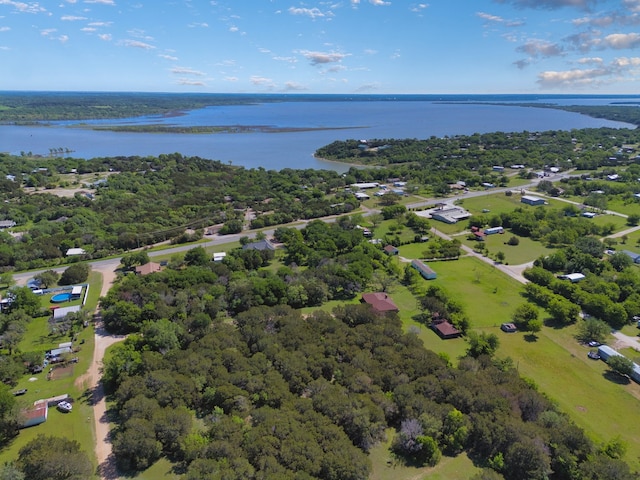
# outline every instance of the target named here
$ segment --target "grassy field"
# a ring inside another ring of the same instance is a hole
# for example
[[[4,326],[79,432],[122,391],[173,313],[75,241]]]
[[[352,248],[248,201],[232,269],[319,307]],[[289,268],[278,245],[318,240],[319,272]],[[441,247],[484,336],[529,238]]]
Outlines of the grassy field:
[[[634,383],[621,383],[618,377],[610,374],[604,362],[591,360],[586,356],[588,349],[575,340],[575,326],[559,329],[547,326],[534,338],[521,333],[505,334],[499,328],[500,324],[511,319],[512,311],[525,300],[520,296],[521,284],[476,258],[466,257],[457,261],[445,262],[434,262],[430,264],[439,277],[431,282],[444,288],[451,297],[463,305],[474,330],[498,334],[501,344],[497,355],[501,357],[511,357],[520,374],[531,379],[564,411],[597,442],[605,442],[618,435],[628,444],[627,461],[635,468],[639,467],[640,449],[640,432],[629,418],[629,412],[637,411],[640,399],[640,386]],[[442,340],[425,326],[416,323],[411,317],[418,312],[417,306],[409,291],[401,286],[391,291],[391,296],[401,309],[401,317],[407,330],[416,330],[427,348],[439,353],[446,353],[453,361],[467,349],[464,339]]]
[[[486,235],[484,243],[488,250],[490,256],[501,250],[505,255],[505,264],[514,265],[520,265],[534,260],[537,258],[553,253],[556,249],[549,248],[539,242],[532,240],[531,238],[514,235],[508,231],[503,234]],[[463,244],[472,248],[477,244],[477,240],[468,240],[466,235],[456,237],[461,240]],[[507,242],[512,236],[516,236],[519,241],[519,245],[508,245]]]
[[[93,417],[93,410],[86,392],[74,385],[75,379],[87,370],[93,357],[94,341],[93,328],[86,328],[78,334],[76,345],[80,349],[77,354],[79,362],[72,365],[62,378],[47,381],[47,371],[33,375],[26,375],[16,384],[15,390],[26,388],[28,392],[23,396],[18,397],[20,405],[25,406],[32,405],[34,401],[67,393],[75,400],[73,411],[67,414],[50,407],[47,422],[36,426],[21,430],[19,434],[9,445],[0,451],[0,463],[11,461],[17,457],[19,449],[40,434],[67,437],[78,441],[91,459],[95,462],[94,452],[95,436]],[[31,322],[19,347],[23,351],[43,351],[57,347],[59,343],[70,341],[69,336],[48,336],[48,318],[40,317]],[[102,274],[93,271],[89,276],[90,290],[86,308],[91,312],[96,308],[102,284]]]

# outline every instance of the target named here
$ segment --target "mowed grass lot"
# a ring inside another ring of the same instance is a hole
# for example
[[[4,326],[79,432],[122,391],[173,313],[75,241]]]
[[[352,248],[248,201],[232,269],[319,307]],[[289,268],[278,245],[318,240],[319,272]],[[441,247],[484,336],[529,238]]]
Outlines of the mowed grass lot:
[[[76,440],[95,463],[95,433],[92,408],[84,384],[76,387],[75,382],[76,378],[86,372],[93,358],[94,342],[93,328],[89,327],[81,331],[77,336],[76,347],[81,348],[77,355],[79,362],[71,367],[61,379],[47,380],[47,369],[39,374],[25,374],[16,386],[15,390],[26,388],[28,393],[17,398],[20,405],[25,407],[33,405],[34,401],[68,393],[75,400],[72,412],[65,414],[54,408],[49,409],[47,421],[42,424],[21,430],[18,436],[5,448],[0,451],[0,463],[8,462],[16,459],[20,449],[39,434],[64,437]],[[69,336],[49,336],[48,317],[40,317],[31,322],[19,347],[21,351],[44,351],[58,347],[58,343],[69,342]],[[102,274],[93,271],[89,276],[90,289],[86,308],[90,313],[95,310],[102,285]],[[43,300],[48,306],[50,296],[46,296]]]
[[[627,461],[635,468],[640,467],[640,431],[631,419],[637,416],[640,398],[640,386],[634,383],[620,384],[618,377],[609,375],[605,362],[591,360],[586,356],[588,349],[575,341],[575,326],[559,329],[545,326],[533,341],[523,333],[507,334],[502,332],[499,327],[502,322],[509,321],[515,308],[526,300],[520,296],[522,285],[489,265],[473,257],[464,257],[457,261],[429,263],[439,276],[431,283],[441,286],[454,299],[462,304],[471,321],[473,330],[498,334],[501,343],[497,355],[501,357],[511,357],[522,376],[529,378],[597,442],[607,441],[619,435],[628,445]],[[408,290],[403,287],[396,287],[391,294],[401,310],[400,315],[407,330],[420,329],[418,334],[428,348],[436,352],[447,353],[453,362],[466,351],[466,342],[462,339],[442,340],[425,326],[417,323],[410,318],[418,312],[418,306]]]

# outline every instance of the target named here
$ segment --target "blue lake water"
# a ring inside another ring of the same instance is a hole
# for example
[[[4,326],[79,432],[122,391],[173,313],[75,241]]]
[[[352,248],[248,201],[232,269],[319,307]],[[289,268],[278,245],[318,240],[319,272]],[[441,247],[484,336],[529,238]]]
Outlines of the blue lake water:
[[[418,96],[416,100],[356,101],[343,100],[321,101],[287,101],[246,105],[216,106],[190,111],[176,117],[157,117],[151,116],[128,119],[82,122],[86,124],[154,124],[200,126],[265,126],[277,128],[320,128],[324,130],[267,133],[263,132],[200,134],[128,133],[92,130],[78,126],[78,122],[58,122],[45,126],[0,126],[0,150],[16,154],[22,151],[45,155],[53,148],[73,149],[73,156],[79,158],[138,155],[143,156],[177,152],[254,168],[278,169],[287,168],[321,168],[345,171],[347,166],[315,159],[312,155],[316,149],[336,140],[384,138],[422,138],[493,132],[564,130],[601,127],[630,128],[630,125],[547,108],[542,108],[458,102],[458,98],[440,97],[436,99]],[[600,105],[624,102],[631,103],[640,101],[640,97],[556,96],[552,98],[535,96],[493,96],[490,100],[480,96],[477,101],[544,103],[555,103],[565,105]],[[476,97],[465,97],[468,102]]]

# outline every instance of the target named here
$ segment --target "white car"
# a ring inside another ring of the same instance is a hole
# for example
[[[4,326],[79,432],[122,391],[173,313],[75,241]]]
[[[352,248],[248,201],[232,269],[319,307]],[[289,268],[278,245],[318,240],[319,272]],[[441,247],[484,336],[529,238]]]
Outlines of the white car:
[[[58,404],[57,406],[60,411],[67,413],[72,411],[72,404],[68,402],[64,401],[63,401],[59,403]]]

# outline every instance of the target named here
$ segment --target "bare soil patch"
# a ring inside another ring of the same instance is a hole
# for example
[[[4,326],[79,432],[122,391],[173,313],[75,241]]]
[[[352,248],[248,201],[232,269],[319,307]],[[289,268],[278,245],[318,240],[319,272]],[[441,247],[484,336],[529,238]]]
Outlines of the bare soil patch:
[[[73,376],[75,368],[75,365],[67,365],[69,366],[55,368],[49,372],[48,376],[47,376],[49,380],[55,380],[63,378],[67,378]]]

